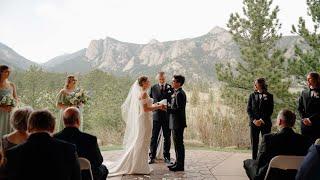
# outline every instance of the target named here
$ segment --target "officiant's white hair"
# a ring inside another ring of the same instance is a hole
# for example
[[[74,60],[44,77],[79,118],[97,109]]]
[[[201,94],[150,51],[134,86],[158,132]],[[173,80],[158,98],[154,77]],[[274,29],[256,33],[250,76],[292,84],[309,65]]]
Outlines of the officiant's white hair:
[[[161,71],[159,72],[158,72],[156,76],[156,80],[158,80],[160,76],[165,76],[165,72]]]

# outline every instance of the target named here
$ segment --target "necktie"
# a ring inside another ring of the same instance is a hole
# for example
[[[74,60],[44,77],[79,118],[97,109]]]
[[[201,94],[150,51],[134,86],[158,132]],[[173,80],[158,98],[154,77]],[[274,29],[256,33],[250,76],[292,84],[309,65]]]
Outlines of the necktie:
[[[165,92],[164,91],[164,85],[161,85],[161,93]]]

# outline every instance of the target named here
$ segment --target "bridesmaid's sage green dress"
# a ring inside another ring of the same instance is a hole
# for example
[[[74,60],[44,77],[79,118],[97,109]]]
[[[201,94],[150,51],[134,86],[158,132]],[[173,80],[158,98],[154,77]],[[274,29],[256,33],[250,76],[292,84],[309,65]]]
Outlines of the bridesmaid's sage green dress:
[[[2,139],[3,135],[9,134],[11,132],[10,119],[10,112],[7,112],[0,109],[0,136]],[[13,89],[11,88],[2,88],[4,89],[0,89],[0,100],[5,96],[12,96],[13,94]]]

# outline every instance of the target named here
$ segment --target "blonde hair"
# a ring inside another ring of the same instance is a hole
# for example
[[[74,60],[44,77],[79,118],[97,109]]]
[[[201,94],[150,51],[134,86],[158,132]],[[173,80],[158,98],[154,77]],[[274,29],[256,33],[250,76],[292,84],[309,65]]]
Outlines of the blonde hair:
[[[12,113],[10,121],[12,128],[13,128],[18,131],[27,131],[27,127],[28,119],[30,115],[33,111],[34,110],[30,107],[25,107],[16,110]]]
[[[156,80],[160,79],[159,78],[159,77],[164,76],[165,76],[165,72],[161,71],[159,72],[158,72],[156,76]]]
[[[64,88],[67,89],[69,88],[69,83],[70,85],[71,81],[76,79],[74,75],[71,75],[67,76],[67,78],[65,82]]]

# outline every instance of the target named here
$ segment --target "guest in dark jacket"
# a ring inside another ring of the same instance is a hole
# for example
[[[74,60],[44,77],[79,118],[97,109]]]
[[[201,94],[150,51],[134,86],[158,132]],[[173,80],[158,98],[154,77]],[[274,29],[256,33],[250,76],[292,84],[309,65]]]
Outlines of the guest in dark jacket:
[[[45,110],[39,110],[33,112],[30,116],[28,123],[28,130],[31,134],[26,142],[9,149],[6,153],[6,157],[7,159],[5,167],[8,173],[8,180],[20,180],[24,179],[29,180],[81,180],[80,170],[76,148],[74,145],[53,138],[49,135],[54,132],[55,124],[55,119],[49,111]]]
[[[320,77],[318,73],[312,72],[308,74],[307,79],[308,89],[302,91],[300,98],[299,97],[298,110],[302,121],[301,124],[301,133],[304,135],[309,137],[313,142],[318,138],[320,138],[320,84]]]
[[[320,179],[320,145],[312,145],[309,150],[308,154],[305,157],[298,171],[296,178],[296,180],[316,180]]]
[[[295,114],[289,110],[282,110],[279,114],[277,120],[277,125],[281,131],[272,135],[272,133],[264,135],[260,148],[258,156],[256,160],[249,159],[244,161],[244,167],[248,176],[252,180],[260,180],[264,179],[270,160],[274,157],[280,155],[290,155],[303,156],[307,154],[308,149],[312,143],[308,138],[302,135],[295,133],[292,128],[294,126],[296,118]]]
[[[65,127],[62,131],[54,135],[55,138],[74,144],[77,148],[77,152],[79,157],[83,157],[89,160],[91,164],[92,172],[93,172],[94,180],[105,180],[108,174],[108,170],[106,166],[102,165],[103,159],[97,141],[96,137],[86,133],[84,133],[79,130],[80,124],[80,113],[78,109],[74,107],[69,107],[64,111],[63,115],[63,119]],[[88,173],[84,172],[82,174],[82,179],[85,180],[88,178]]]
[[[264,78],[259,78],[255,80],[254,85],[254,91],[249,97],[247,108],[247,112],[249,116],[250,135],[251,139],[252,153],[252,159],[256,159],[258,151],[259,140],[260,132],[262,136],[271,132],[271,128],[272,124],[271,119],[271,114],[272,116],[274,106],[273,95],[268,92],[266,82]]]

